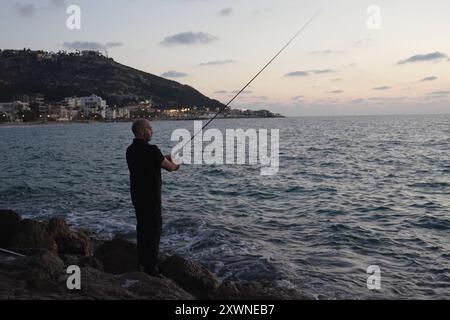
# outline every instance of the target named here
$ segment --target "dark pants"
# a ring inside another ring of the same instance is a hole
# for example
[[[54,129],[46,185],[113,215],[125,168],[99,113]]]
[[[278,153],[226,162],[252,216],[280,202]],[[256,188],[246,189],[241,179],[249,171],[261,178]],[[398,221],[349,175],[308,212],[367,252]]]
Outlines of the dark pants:
[[[150,271],[156,267],[157,260],[162,229],[162,223],[161,208],[152,209],[148,208],[136,208],[137,226],[137,247],[140,264],[144,267],[146,271]]]

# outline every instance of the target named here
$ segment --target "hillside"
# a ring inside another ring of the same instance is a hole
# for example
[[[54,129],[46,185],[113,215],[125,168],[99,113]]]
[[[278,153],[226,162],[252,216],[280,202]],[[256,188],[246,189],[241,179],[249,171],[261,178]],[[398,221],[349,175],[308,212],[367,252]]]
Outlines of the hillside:
[[[109,105],[123,105],[135,101],[147,99],[152,99],[156,105],[165,108],[176,106],[220,107],[222,104],[203,95],[192,87],[159,77],[121,64],[96,52],[56,53],[52,54],[42,51],[20,50],[0,50],[0,102],[12,101],[16,96],[25,95],[43,94],[50,101],[57,101],[69,96],[86,96],[94,93],[106,99]]]

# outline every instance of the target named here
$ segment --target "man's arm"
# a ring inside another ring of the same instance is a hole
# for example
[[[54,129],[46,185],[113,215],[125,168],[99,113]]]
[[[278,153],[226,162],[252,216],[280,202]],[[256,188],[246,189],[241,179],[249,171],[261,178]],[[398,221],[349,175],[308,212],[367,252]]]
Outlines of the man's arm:
[[[161,168],[162,168],[170,172],[178,171],[180,167],[180,165],[177,165],[172,162],[171,157],[167,156],[167,158],[166,156],[161,164]]]

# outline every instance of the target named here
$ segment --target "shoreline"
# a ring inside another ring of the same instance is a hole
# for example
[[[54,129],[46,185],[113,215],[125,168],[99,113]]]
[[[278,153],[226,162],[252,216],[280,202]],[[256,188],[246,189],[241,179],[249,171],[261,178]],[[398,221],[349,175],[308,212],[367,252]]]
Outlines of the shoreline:
[[[273,281],[243,282],[221,280],[204,266],[197,262],[178,255],[159,254],[158,261],[159,275],[154,276],[144,273],[138,263],[136,244],[126,240],[118,234],[112,239],[101,238],[90,231],[71,229],[64,218],[55,218],[43,221],[23,219],[13,210],[0,210],[0,248],[12,251],[25,256],[18,256],[0,250],[0,300],[177,300],[310,300],[311,298],[294,289],[282,287]],[[80,270],[80,290],[69,289],[70,274],[68,270],[74,266]]]
[[[0,127],[26,127],[33,126],[56,125],[81,124],[95,124],[100,123],[104,124],[119,123],[131,123],[138,119],[125,119],[123,120],[106,120],[98,121],[94,120],[66,121],[46,121],[18,122],[0,122]],[[194,117],[192,118],[168,118],[148,119],[149,121],[154,122],[179,121],[207,121],[211,119],[205,118]],[[216,120],[239,119],[266,119],[283,118],[287,118],[284,116],[274,116],[272,117],[222,117],[216,118]]]

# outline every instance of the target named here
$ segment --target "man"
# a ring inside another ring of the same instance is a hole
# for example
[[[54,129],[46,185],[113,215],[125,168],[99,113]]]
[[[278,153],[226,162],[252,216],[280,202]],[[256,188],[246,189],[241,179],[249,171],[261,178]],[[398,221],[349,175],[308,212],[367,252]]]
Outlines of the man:
[[[132,128],[135,138],[133,142],[127,149],[126,155],[130,176],[131,196],[133,205],[135,209],[137,221],[137,245],[140,264],[144,267],[145,272],[154,276],[159,274],[156,265],[162,228],[161,201],[161,188],[162,184],[161,173],[161,167],[170,172],[179,170],[180,166],[173,163],[170,156],[164,157],[157,146],[149,144],[151,140],[153,132],[152,128],[147,120],[142,119],[133,123]]]

